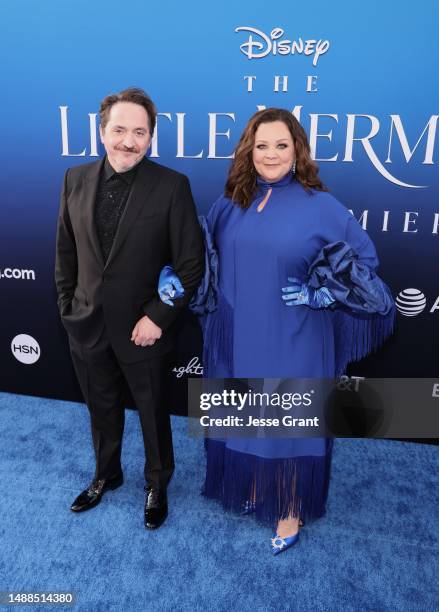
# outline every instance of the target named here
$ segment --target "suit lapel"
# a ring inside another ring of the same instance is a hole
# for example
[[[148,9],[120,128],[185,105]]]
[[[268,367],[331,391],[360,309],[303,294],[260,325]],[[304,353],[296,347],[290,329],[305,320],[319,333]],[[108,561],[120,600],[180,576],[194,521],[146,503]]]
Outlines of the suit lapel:
[[[105,268],[109,266],[117,254],[128,234],[130,228],[135,221],[142,208],[147,205],[146,201],[150,192],[158,181],[158,178],[153,164],[144,158],[140,163],[123,213],[115,237]]]
[[[91,165],[83,181],[83,193],[81,199],[83,203],[85,220],[86,225],[91,243],[93,246],[96,256],[103,268],[104,266],[104,259],[101,250],[96,228],[94,216],[96,197],[99,181],[100,174],[105,158],[104,158]]]

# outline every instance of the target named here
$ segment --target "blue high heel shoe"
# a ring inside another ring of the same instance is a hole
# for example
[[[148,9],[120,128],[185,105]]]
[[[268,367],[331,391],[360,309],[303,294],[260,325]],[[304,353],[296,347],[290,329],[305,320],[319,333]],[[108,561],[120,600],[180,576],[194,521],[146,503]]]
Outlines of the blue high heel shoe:
[[[277,533],[271,540],[272,552],[274,556],[286,550],[294,545],[298,542],[300,532],[296,532],[298,533],[290,537],[281,538]]]
[[[256,501],[251,500],[247,500],[246,502],[242,504],[241,509],[239,513],[242,516],[246,516],[256,512]],[[299,527],[303,527],[305,525],[305,521],[303,519],[299,519]]]

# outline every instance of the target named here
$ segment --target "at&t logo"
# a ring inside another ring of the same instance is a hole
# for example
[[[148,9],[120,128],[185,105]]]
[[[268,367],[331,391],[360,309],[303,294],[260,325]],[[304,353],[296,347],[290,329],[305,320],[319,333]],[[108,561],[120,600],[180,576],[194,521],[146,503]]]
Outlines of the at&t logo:
[[[11,346],[11,351],[15,358],[20,362],[24,364],[34,364],[40,357],[41,352],[39,344],[33,337],[26,334],[19,334],[12,339]]]
[[[401,291],[395,300],[398,311],[404,316],[412,317],[421,314],[425,309],[427,305],[427,300],[423,292],[416,288],[408,288]],[[439,309],[439,295],[429,311],[431,313]]]

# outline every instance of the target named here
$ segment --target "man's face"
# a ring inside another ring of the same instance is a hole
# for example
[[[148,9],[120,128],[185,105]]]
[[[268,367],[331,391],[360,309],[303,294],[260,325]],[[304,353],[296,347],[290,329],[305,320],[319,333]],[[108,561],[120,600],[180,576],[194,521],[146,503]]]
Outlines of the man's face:
[[[111,107],[108,121],[104,129],[100,125],[100,137],[105,149],[110,163],[116,172],[126,172],[136,165],[145,155],[151,141],[150,126],[148,114],[143,106],[130,102],[118,102]]]

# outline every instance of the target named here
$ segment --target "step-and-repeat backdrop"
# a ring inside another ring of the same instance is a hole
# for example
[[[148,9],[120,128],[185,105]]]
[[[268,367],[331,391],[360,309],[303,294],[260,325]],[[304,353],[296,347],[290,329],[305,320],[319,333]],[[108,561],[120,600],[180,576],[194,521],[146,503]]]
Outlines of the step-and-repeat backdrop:
[[[354,7],[350,1],[301,3],[282,0],[272,3],[253,0],[217,4],[165,2],[161,3],[72,0],[39,2],[19,1],[1,6],[2,83],[2,153],[0,198],[1,390],[74,400],[81,398],[70,361],[66,336],[59,320],[53,279],[55,234],[61,184],[66,168],[97,159],[103,153],[98,136],[97,110],[103,96],[130,86],[141,86],[152,96],[159,110],[158,123],[150,153],[151,158],[189,175],[199,212],[206,213],[223,188],[234,147],[247,120],[258,109],[269,106],[286,107],[298,117],[309,136],[313,156],[320,165],[322,179],[368,231],[376,245],[381,262],[381,274],[391,288],[398,305],[397,332],[380,352],[350,367],[353,377],[434,377],[437,373],[439,338],[439,290],[437,269],[439,237],[438,56],[437,40],[438,6],[434,1],[421,0],[417,4],[370,1]],[[188,314],[182,322],[171,378],[173,387],[173,410],[184,413],[186,402],[186,377],[202,375],[198,321]]]

